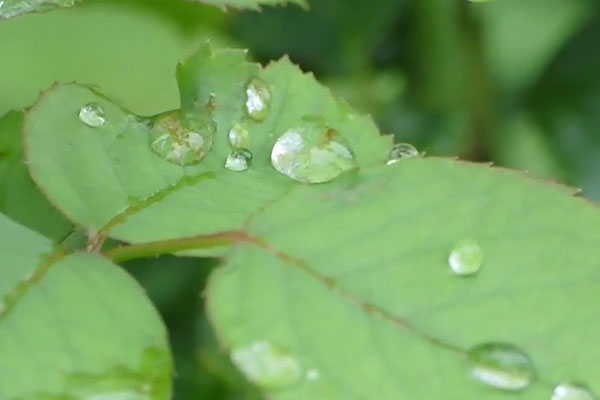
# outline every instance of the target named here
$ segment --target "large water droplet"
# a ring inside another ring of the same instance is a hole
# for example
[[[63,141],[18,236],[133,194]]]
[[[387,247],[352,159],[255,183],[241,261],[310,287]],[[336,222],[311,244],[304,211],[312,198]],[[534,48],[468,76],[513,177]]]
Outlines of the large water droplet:
[[[457,275],[466,276],[472,275],[478,272],[483,262],[483,252],[478,243],[473,240],[467,239],[459,242],[450,253],[448,260],[449,265],[452,271]]]
[[[525,353],[514,345],[502,343],[488,343],[475,347],[468,352],[468,360],[470,364],[471,372],[476,379],[488,385],[501,389],[514,391],[523,389],[530,385],[535,376],[534,369],[530,359]]]
[[[206,154],[212,146],[215,129],[215,124],[208,114],[197,111],[173,111],[161,115],[156,119],[150,132],[150,145],[153,151],[162,158],[170,162],[182,165],[187,165],[198,163]]]
[[[106,121],[104,110],[102,108],[99,104],[94,102],[90,102],[85,105],[80,109],[79,113],[79,117],[81,121],[90,127],[97,128],[102,126]]]
[[[256,121],[264,121],[268,116],[270,110],[271,100],[271,93],[266,83],[254,77],[248,84],[246,88],[247,99],[246,104],[246,110],[249,116]]]
[[[413,146],[409,144],[405,143],[399,143],[395,144],[390,152],[387,163],[387,165],[392,165],[397,163],[402,160],[410,158],[414,158],[419,156],[418,150]]]
[[[234,363],[244,374],[251,382],[264,389],[273,391],[287,389],[298,383],[302,376],[302,368],[299,362],[288,353],[266,341],[260,341],[249,346],[234,350],[231,355],[231,358]]]
[[[318,183],[330,181],[346,171],[355,168],[356,164],[353,153],[336,130],[327,127],[317,121],[305,121],[304,123],[287,131],[277,139],[271,154],[271,161],[274,168],[281,173],[297,181],[305,183]]]
[[[234,125],[229,132],[228,137],[230,144],[235,148],[247,148],[249,144],[249,138],[250,138],[248,126],[246,122],[241,122]]]
[[[249,167],[251,163],[253,157],[252,153],[248,150],[243,148],[239,148],[232,151],[229,155],[226,160],[225,167],[226,168],[232,171],[238,171],[236,172],[246,171]]]
[[[585,386],[580,384],[570,383],[564,383],[555,387],[551,400],[594,400],[594,396],[590,390]]]

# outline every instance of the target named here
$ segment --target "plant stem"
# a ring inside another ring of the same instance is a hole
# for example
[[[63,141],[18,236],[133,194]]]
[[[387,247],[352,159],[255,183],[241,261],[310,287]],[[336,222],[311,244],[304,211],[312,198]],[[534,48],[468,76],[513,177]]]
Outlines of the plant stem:
[[[226,231],[208,235],[202,235],[166,240],[143,243],[139,244],[125,245],[110,249],[104,252],[103,255],[108,258],[117,263],[123,262],[139,258],[149,257],[195,249],[210,248],[230,245],[241,242],[254,242],[253,238],[240,231]]]

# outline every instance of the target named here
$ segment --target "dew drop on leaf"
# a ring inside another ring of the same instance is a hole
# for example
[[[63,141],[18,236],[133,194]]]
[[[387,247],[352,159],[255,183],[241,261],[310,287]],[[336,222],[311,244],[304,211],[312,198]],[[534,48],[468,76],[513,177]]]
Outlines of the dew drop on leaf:
[[[532,363],[528,356],[521,350],[514,345],[502,343],[487,343],[475,347],[468,352],[468,359],[472,375],[478,380],[483,383],[496,388],[512,391],[521,390],[529,386],[534,379],[535,375]]]
[[[476,241],[470,239],[466,239],[457,243],[451,252],[448,258],[448,262],[451,269],[454,274],[464,276],[472,275],[478,272],[483,262],[483,251],[480,246]]]
[[[246,122],[241,122],[234,125],[229,132],[228,137],[230,143],[232,147],[239,148],[247,148],[249,143],[249,138],[250,138],[248,126]]]
[[[392,165],[397,163],[402,160],[410,158],[414,158],[419,156],[418,150],[413,146],[409,144],[405,143],[399,143],[395,144],[390,152],[387,163],[387,165]]]
[[[247,84],[246,91],[247,99],[245,104],[248,115],[254,120],[260,122],[264,121],[267,118],[270,111],[271,99],[271,92],[266,83],[258,79],[254,78]]]
[[[311,381],[315,381],[319,380],[321,376],[319,370],[312,368],[306,371],[306,378]]]
[[[79,117],[82,122],[88,126],[93,128],[97,128],[102,126],[106,122],[105,113],[101,106],[98,103],[92,102],[88,103],[82,107],[79,112]]]
[[[231,354],[231,358],[233,362],[251,382],[263,389],[273,391],[289,389],[299,382],[303,374],[303,370],[298,360],[287,352],[266,341],[259,341],[248,346],[233,350]]]
[[[305,120],[302,124],[288,130],[278,138],[272,150],[271,161],[274,168],[279,172],[297,181],[304,183],[320,183],[332,180],[344,172],[356,167],[355,159],[351,150],[337,131],[328,127],[317,121]]]
[[[232,151],[228,156],[225,163],[225,168],[229,169],[229,170],[238,172],[245,171],[249,168],[253,157],[252,153],[248,150],[243,148],[239,148]]]
[[[572,383],[562,383],[555,387],[552,395],[551,400],[594,400],[594,397],[591,391],[586,387],[584,385]]]
[[[150,146],[153,152],[165,160],[180,165],[188,165],[195,164],[201,161],[208,152],[212,146],[215,129],[215,123],[208,114],[197,110],[191,111],[173,111],[162,114],[158,116],[154,123],[150,132]]]

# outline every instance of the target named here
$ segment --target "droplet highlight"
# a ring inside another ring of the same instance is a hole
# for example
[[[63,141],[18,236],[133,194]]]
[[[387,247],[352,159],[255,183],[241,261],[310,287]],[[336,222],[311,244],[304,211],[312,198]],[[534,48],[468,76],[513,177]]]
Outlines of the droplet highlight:
[[[555,387],[552,395],[551,400],[594,400],[595,398],[590,389],[585,386],[580,384],[570,383],[562,383]]]
[[[478,272],[482,266],[484,257],[482,247],[475,241],[468,238],[457,243],[451,252],[448,258],[448,262],[451,269],[454,274],[462,276],[469,276]]]
[[[259,341],[248,346],[234,350],[231,354],[231,358],[233,362],[251,382],[264,389],[272,391],[278,391],[288,389],[299,382],[303,374],[303,370],[298,360],[287,352],[266,341]]]
[[[395,144],[389,154],[387,165],[392,165],[397,163],[403,160],[411,158],[419,157],[420,154],[416,148],[410,144],[406,143],[399,143]]]
[[[105,113],[102,107],[98,103],[92,102],[88,103],[81,108],[79,112],[79,118],[82,122],[88,126],[93,128],[97,128],[102,126],[106,123]]]
[[[214,122],[208,114],[197,111],[173,111],[161,115],[156,119],[150,132],[150,146],[153,152],[165,160],[173,163],[185,166],[195,164],[201,161],[208,152],[212,146],[214,134],[216,127]]]
[[[231,146],[235,148],[248,148],[249,142],[250,137],[249,130],[247,123],[241,122],[234,125],[230,130],[228,136],[229,141]]]
[[[254,120],[260,122],[264,121],[269,115],[271,104],[271,93],[267,84],[261,80],[254,78],[251,79],[246,88],[247,99],[245,104],[248,116]]]
[[[533,365],[528,356],[521,350],[514,345],[502,343],[487,343],[476,347],[468,352],[468,359],[470,366],[472,375],[478,380],[483,383],[496,388],[511,391],[516,391],[521,390],[529,386],[535,377]]]
[[[232,151],[228,156],[225,163],[225,168],[226,168],[232,171],[240,172],[245,171],[249,168],[252,161],[253,157],[252,153],[246,149],[240,148]]]
[[[271,157],[272,166],[279,172],[299,182],[306,183],[321,183],[331,181],[344,172],[356,167],[356,162],[352,151],[337,131],[315,121],[306,121],[300,125],[288,130],[278,138],[272,150]]]

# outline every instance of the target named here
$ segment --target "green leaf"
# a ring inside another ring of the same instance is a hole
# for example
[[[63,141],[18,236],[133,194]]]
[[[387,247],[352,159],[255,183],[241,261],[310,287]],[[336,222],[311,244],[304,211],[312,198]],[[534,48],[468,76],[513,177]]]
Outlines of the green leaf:
[[[10,112],[0,119],[0,211],[14,220],[56,241],[64,238],[72,228],[70,223],[53,208],[39,191],[31,179],[24,163],[20,132],[22,127],[23,113],[19,112]]]
[[[156,312],[138,285],[118,267],[96,255],[85,253],[79,253],[66,256],[53,251],[52,242],[0,214],[0,295],[2,299],[0,310],[0,398],[9,400],[18,399],[48,399],[117,398],[163,400],[169,396],[171,383],[171,363],[165,330]]]
[[[79,6],[57,12],[11,19],[0,23],[0,51],[2,58],[0,65],[0,115],[10,110],[29,107],[35,102],[41,90],[45,90],[54,82],[80,82],[97,84],[107,94],[143,115],[148,115],[179,106],[177,86],[174,76],[174,65],[209,39],[214,45],[231,46],[232,42],[217,31],[224,22],[225,14],[212,7],[205,7],[182,0],[108,0],[104,1],[86,1]],[[20,40],[7,40],[16,37]]]
[[[27,14],[37,12],[46,12],[58,8],[64,8],[71,7],[80,2],[82,0],[4,0],[0,2],[0,21]],[[290,3],[298,4],[304,7],[308,7],[306,0],[190,0],[192,1],[199,2],[224,8],[228,7],[232,7],[240,9],[250,9],[259,10],[261,5],[266,5],[270,6],[275,5]]]
[[[254,218],[247,228],[255,244],[241,243],[232,250],[226,265],[215,272],[208,286],[208,311],[221,342],[245,373],[272,399],[507,399],[550,399],[554,385],[566,381],[583,382],[598,394],[600,324],[596,317],[600,278],[600,255],[595,250],[600,239],[600,214],[596,207],[563,188],[524,178],[518,173],[449,160],[432,158],[407,160],[390,167],[368,168],[331,184],[297,187]],[[487,342],[510,343],[524,350],[534,363],[537,379],[529,388],[516,393],[491,388],[472,378],[465,360],[466,351]],[[452,274],[447,258],[457,243],[473,239],[483,249],[483,265],[477,274],[466,278]]]
[[[81,0],[4,0],[0,2],[0,20],[7,19],[18,16],[34,12],[43,12],[58,8],[70,7]]]
[[[74,222],[117,239],[134,242],[176,238],[239,228],[252,213],[268,204],[297,184],[274,170],[270,163],[270,155],[274,142],[282,133],[300,123],[305,116],[320,116],[329,125],[340,131],[353,150],[359,166],[381,163],[388,157],[389,139],[381,137],[370,118],[357,115],[345,104],[338,101],[310,75],[304,74],[286,58],[263,69],[244,61],[244,52],[230,50],[212,51],[207,47],[181,65],[178,71],[184,108],[196,100],[203,105],[208,99],[217,128],[211,151],[199,164],[185,167],[163,160],[149,148],[149,126],[91,89],[73,84],[56,86],[43,95],[27,116],[24,132],[30,170],[34,179],[52,202]],[[224,168],[225,159],[231,151],[227,132],[241,120],[247,121],[250,134],[249,150],[255,155],[252,167],[246,172],[233,172]],[[246,97],[245,88],[248,81],[254,74],[268,84],[272,94],[271,110],[267,119],[261,123],[244,118]],[[78,119],[79,108],[91,102],[97,102],[105,111],[106,124],[99,128],[90,128]]]

